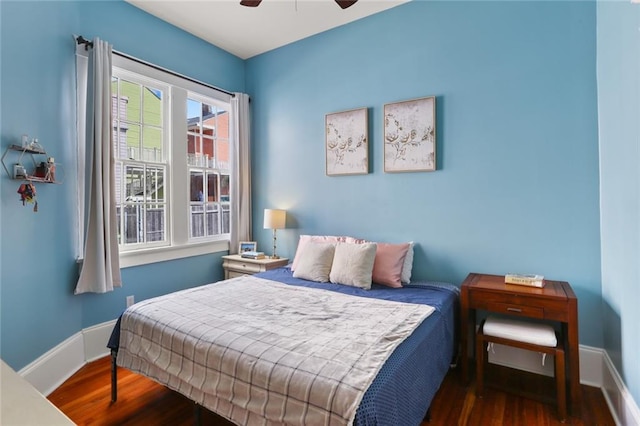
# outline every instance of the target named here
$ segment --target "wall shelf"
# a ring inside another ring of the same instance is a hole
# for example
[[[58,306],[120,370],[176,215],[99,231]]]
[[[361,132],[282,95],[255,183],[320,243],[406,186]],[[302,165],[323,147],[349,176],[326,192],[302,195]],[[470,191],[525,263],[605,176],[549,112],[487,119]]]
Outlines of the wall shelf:
[[[2,165],[5,171],[11,179],[25,181],[53,184],[61,184],[60,179],[56,180],[56,173],[61,173],[61,167],[57,164],[48,162],[49,157],[45,149],[38,145],[34,146],[32,145],[25,147],[13,144],[7,147],[4,152],[1,159]],[[14,169],[16,165],[22,166],[25,175],[16,175]],[[26,167],[22,161],[26,158],[30,159],[32,167]],[[9,163],[9,168],[6,163]]]

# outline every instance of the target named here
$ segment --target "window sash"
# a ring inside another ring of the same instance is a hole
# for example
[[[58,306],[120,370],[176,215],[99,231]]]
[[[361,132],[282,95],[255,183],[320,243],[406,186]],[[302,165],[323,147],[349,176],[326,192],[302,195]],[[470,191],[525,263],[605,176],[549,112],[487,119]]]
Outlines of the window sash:
[[[160,82],[113,66],[112,95],[113,124],[116,178],[116,198],[118,222],[118,240],[120,253],[148,248],[171,245],[171,238],[169,222],[171,205],[169,158],[165,154],[169,145],[168,134],[170,115],[166,113],[170,108],[169,99],[170,87]],[[153,144],[145,135],[151,128],[156,130]],[[157,149],[149,155],[145,155],[145,150],[150,144]]]
[[[229,134],[229,117],[231,105],[189,91],[187,101],[187,114],[185,118],[187,129],[186,145],[183,152],[187,157],[190,207],[189,216],[189,241],[196,241],[214,238],[230,238],[230,216],[225,213],[221,197],[221,188],[222,177],[231,175],[228,169],[230,165],[228,142],[226,138]],[[219,144],[226,144],[226,152],[218,148]],[[226,202],[229,202],[228,184],[226,190]]]

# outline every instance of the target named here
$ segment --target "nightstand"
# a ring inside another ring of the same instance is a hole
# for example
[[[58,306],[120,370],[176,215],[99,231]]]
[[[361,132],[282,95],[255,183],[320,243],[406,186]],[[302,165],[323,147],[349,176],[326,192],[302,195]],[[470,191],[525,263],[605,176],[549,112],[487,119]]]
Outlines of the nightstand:
[[[252,259],[244,258],[239,255],[227,255],[222,257],[223,259],[223,266],[225,274],[225,279],[246,275],[252,275],[256,273],[262,272],[284,266],[288,264],[288,258],[271,259],[267,257],[260,259]]]
[[[547,280],[544,288],[505,284],[503,275],[494,275],[470,273],[461,286],[460,300],[462,375],[464,384],[469,380],[468,354],[470,329],[475,335],[476,311],[479,310],[491,313],[507,314],[511,316],[553,321],[560,323],[562,332],[560,344],[565,352],[569,395],[574,413],[579,411],[581,403],[578,328],[578,315],[577,298],[568,282]]]

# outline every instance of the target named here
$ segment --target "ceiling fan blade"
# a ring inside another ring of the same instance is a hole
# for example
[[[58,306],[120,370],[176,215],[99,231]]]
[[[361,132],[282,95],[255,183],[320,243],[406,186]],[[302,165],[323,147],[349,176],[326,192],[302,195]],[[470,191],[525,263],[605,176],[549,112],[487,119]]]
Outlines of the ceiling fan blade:
[[[335,0],[336,3],[343,9],[345,9],[353,5],[358,1],[356,0]],[[240,3],[242,6],[251,7],[256,7],[260,4],[262,0],[241,0]]]
[[[343,9],[345,9],[353,5],[358,1],[356,0],[335,0],[336,3]]]
[[[262,0],[241,0],[240,3],[240,5],[250,7],[256,7],[260,4]]]

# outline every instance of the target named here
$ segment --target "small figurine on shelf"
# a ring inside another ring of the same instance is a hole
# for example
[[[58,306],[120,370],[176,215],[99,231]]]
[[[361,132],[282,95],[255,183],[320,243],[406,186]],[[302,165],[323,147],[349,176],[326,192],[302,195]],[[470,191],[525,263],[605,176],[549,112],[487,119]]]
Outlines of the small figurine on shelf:
[[[34,185],[30,182],[21,184],[17,192],[20,194],[23,206],[27,203],[34,203],[33,211],[36,212],[38,211],[38,204],[36,198],[36,189]]]
[[[55,164],[54,157],[48,157],[47,162],[47,167],[46,180],[50,181],[51,182],[55,182],[55,171],[56,167]]]
[[[29,149],[33,151],[42,152],[44,152],[44,148],[39,143],[37,138],[35,138],[30,142],[29,147]]]

